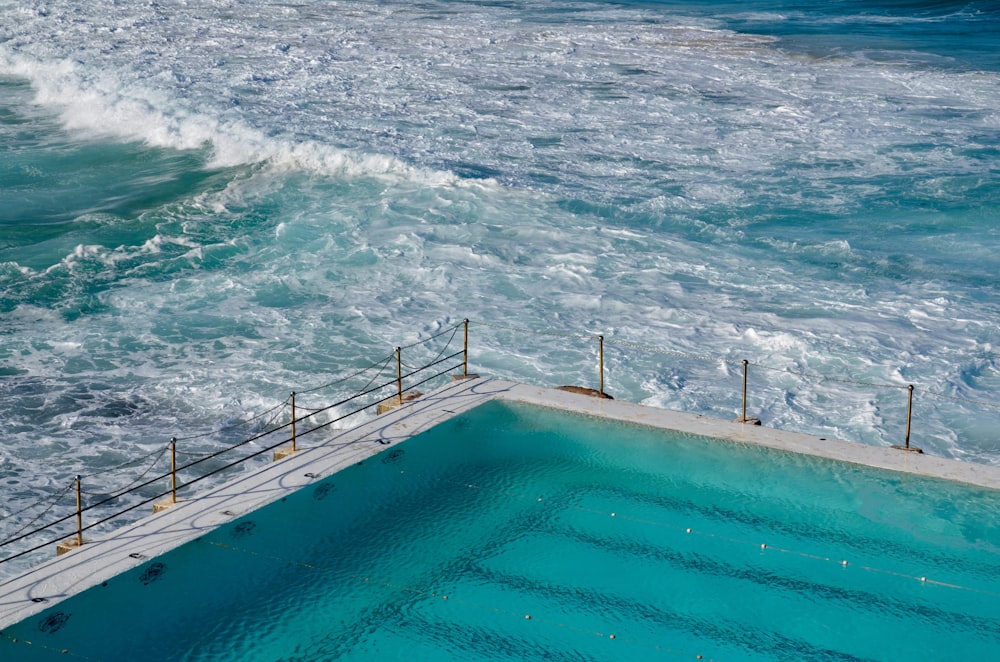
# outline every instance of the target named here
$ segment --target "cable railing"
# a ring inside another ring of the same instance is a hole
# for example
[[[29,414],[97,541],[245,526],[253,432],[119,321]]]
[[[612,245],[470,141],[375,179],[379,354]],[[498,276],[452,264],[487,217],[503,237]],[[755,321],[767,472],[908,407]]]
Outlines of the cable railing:
[[[681,400],[697,390],[696,382],[701,385],[700,400],[693,405],[698,412],[718,417],[733,413],[736,421],[760,425],[761,413],[749,414],[753,398],[772,426],[798,429],[793,413],[806,414],[825,431],[842,429],[837,421],[828,422],[836,408],[829,406],[854,395],[884,414],[884,421],[871,424],[868,429],[883,439],[887,436],[894,440],[893,447],[916,452],[920,450],[911,443],[911,432],[918,405],[915,397],[939,399],[981,412],[987,408],[1000,417],[1000,404],[943,392],[914,383],[861,379],[790,369],[730,356],[709,356],[648,345],[601,334],[574,334],[525,328],[489,321],[476,321],[475,325],[493,330],[491,343],[476,339],[488,345],[504,346],[508,332],[519,340],[518,345],[524,347],[524,336],[538,336],[535,353],[543,347],[550,352],[544,361],[548,368],[555,364],[559,372],[576,374],[576,379],[595,387],[576,389],[609,398],[605,385],[611,376],[615,381],[612,392],[644,402],[657,401],[655,405],[676,409],[691,409],[673,402],[663,403],[664,396],[676,396]],[[605,371],[605,349],[613,347],[628,355],[616,369]],[[781,384],[783,376],[805,383],[826,384],[827,388],[809,390]],[[742,389],[734,384],[731,389],[723,382],[732,376],[742,376]],[[655,374],[654,385],[638,384],[638,376]],[[581,361],[578,354],[583,350],[597,358],[591,369],[588,357]],[[684,385],[676,386],[663,377],[677,374]],[[690,377],[699,369],[706,372],[721,368],[724,374],[697,374],[695,379]],[[641,364],[656,357],[666,357],[653,368]],[[888,432],[893,420],[898,420],[901,434]],[[519,355],[518,359],[531,369],[531,356]],[[948,416],[963,415],[957,406],[945,411]],[[951,435],[952,429],[938,429],[938,436]],[[867,443],[885,443],[865,437],[855,439]],[[802,403],[815,397],[811,411]],[[879,390],[900,393],[899,397],[883,393],[873,394]],[[575,348],[576,357],[567,354],[568,348]],[[567,362],[576,364],[571,371],[567,369]],[[753,379],[767,372],[771,377]]]
[[[403,347],[397,347],[393,354],[345,377],[292,394],[282,403],[252,418],[216,431],[170,438],[169,443],[144,456],[105,470],[77,476],[51,500],[41,500],[7,515],[0,520],[21,516],[35,508],[44,508],[0,543],[1,565],[56,545],[57,554],[62,554],[85,544],[85,533],[126,516],[140,508],[152,505],[154,514],[165,510],[178,502],[178,493],[221,474],[233,471],[270,452],[276,462],[300,450],[299,444],[303,438],[313,439],[320,432],[375,408],[381,413],[401,404],[420,387],[461,369],[461,376],[468,375],[468,321],[463,321],[440,333]],[[261,429],[227,446],[202,452],[185,451],[178,448],[179,443],[198,441],[224,431],[255,424]],[[340,388],[351,379],[362,377],[373,372],[364,385],[347,396],[316,407],[305,407],[295,401],[297,395],[314,395],[325,389]],[[415,365],[403,361],[403,352],[442,337],[450,332],[450,337],[433,358]],[[141,465],[139,474],[129,478],[127,483],[112,488],[84,489],[85,481],[88,485],[103,477],[120,474],[134,465]],[[75,509],[41,525],[33,526],[61,505],[70,492],[75,493]],[[465,326],[465,343],[462,349],[449,352],[458,331]],[[153,472],[168,451],[170,459],[170,471]],[[393,358],[397,364],[395,374],[390,377],[385,374]],[[320,438],[314,445],[321,446],[326,442]],[[287,420],[279,421],[287,412]]]
[[[605,348],[610,345],[628,351],[630,372],[638,371],[639,355],[652,355],[725,367],[742,377],[735,421],[746,424],[762,424],[760,419],[748,414],[751,369],[856,388],[888,389],[906,392],[905,434],[897,449],[923,452],[911,444],[915,384],[885,383],[814,374],[770,366],[744,359],[698,355],[595,334],[581,334],[528,329],[498,323],[465,319],[419,341],[395,348],[393,353],[349,374],[318,386],[292,391],[284,401],[251,418],[211,432],[178,436],[147,454],[106,470],[78,476],[50,499],[44,499],[1,517],[0,521],[23,516],[27,521],[0,543],[0,565],[55,545],[59,554],[85,544],[84,533],[116,521],[124,523],[128,514],[151,503],[156,513],[178,502],[178,494],[214,477],[234,471],[271,452],[274,462],[296,453],[303,438],[313,439],[333,426],[376,408],[379,414],[421,394],[415,389],[450,374],[455,379],[477,376],[469,373],[469,324],[516,334],[523,347],[525,334],[545,336],[560,343],[559,350],[566,357],[597,350],[593,387],[566,387],[608,399]],[[197,445],[213,435],[246,427],[251,432],[221,448],[197,449]],[[104,477],[121,474],[137,464],[140,471],[115,487],[102,486],[95,492],[93,484]],[[1000,409],[998,404],[920,389],[921,394],[969,404]],[[62,506],[70,492],[76,493],[75,508],[42,525],[35,525]],[[338,394],[330,403],[302,403],[302,397],[319,398],[326,389]],[[345,396],[345,385],[358,378],[366,381]],[[409,358],[419,346],[429,357],[421,361]],[[164,456],[170,454],[170,471],[157,470]],[[461,329],[462,348],[451,351]],[[578,362],[578,376],[590,372]],[[34,509],[41,509],[34,517],[26,514]],[[429,348],[435,340],[443,346]],[[507,346],[499,354],[513,351]]]

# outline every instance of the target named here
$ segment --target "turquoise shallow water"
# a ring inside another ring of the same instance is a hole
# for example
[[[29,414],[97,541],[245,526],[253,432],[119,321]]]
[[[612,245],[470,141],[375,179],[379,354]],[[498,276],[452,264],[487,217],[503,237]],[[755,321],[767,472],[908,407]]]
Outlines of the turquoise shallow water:
[[[597,385],[593,342],[501,329],[487,324],[566,334],[595,333],[665,354],[607,346],[607,390],[619,399],[733,419],[740,406],[740,362],[753,361],[749,407],[766,425],[883,446],[903,441],[907,383],[916,384],[913,442],[931,453],[982,463],[998,462],[998,212],[1000,208],[1000,15],[994,2],[815,1],[779,2],[371,2],[173,1],[129,5],[53,0],[42,6],[0,2],[0,410],[0,540],[30,524],[79,475],[92,476],[161,450],[169,439],[206,435],[195,450],[206,451],[235,441],[215,432],[268,411],[294,391],[333,381],[468,316],[474,372],[546,385]]]
[[[999,505],[991,491],[521,405],[491,402],[246,517],[4,631],[0,644],[6,659],[48,660],[71,654],[97,660],[561,659],[852,660],[990,659],[1000,647]]]

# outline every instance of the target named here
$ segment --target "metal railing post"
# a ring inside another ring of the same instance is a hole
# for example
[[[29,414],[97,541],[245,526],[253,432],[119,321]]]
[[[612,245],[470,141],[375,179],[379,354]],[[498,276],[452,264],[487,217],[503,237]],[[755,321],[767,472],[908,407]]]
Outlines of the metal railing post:
[[[402,397],[402,388],[401,355],[401,347],[396,347],[397,371],[397,394],[399,407],[403,404]]]
[[[743,362],[743,375],[742,398],[742,408],[741,421],[745,422],[747,420],[746,416],[747,394],[747,384],[748,360],[744,359]]]
[[[464,321],[464,345],[463,356],[464,354],[463,363],[463,377],[468,377],[468,338],[469,320],[467,317]]]
[[[910,384],[908,387],[908,399],[907,414],[905,438],[905,448],[909,450],[910,446],[911,420],[914,385]]]
[[[81,475],[76,475],[76,499],[77,511],[76,515],[77,521],[77,546],[83,546],[82,523],[82,507],[81,484]]]
[[[176,480],[176,439],[175,437],[170,440],[171,450],[171,503],[175,505],[177,501],[176,494],[176,489],[177,485]]]
[[[296,424],[295,391],[292,391],[290,395],[291,415],[291,450],[294,454],[296,450]]]
[[[603,349],[604,341],[604,335],[598,335],[599,345],[599,391],[601,396],[604,397],[604,347]]]

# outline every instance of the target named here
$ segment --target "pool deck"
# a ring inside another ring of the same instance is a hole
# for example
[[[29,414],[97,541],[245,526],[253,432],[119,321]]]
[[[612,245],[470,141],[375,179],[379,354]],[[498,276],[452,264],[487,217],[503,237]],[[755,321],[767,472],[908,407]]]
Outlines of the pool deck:
[[[756,445],[1000,490],[1000,467],[962,462],[882,447],[876,447],[650,407],[494,379],[476,378],[451,383],[347,431],[331,431],[324,441],[246,475],[196,494],[193,498],[84,545],[23,572],[0,585],[0,629],[13,625],[67,598],[126,571],[248,513],[367,458],[470,409],[496,398],[560,409],[598,417],[691,433],[736,443]]]

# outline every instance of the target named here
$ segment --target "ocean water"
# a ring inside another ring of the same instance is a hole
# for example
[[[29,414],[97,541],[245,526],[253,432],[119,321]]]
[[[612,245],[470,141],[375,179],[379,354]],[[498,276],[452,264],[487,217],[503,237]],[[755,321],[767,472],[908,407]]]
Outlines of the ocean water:
[[[269,411],[294,391],[330,382],[469,317],[473,371],[547,385],[595,383],[596,348],[588,341],[500,328],[604,337],[662,353],[609,344],[606,389],[617,398],[727,417],[738,414],[741,359],[752,361],[750,406],[766,425],[881,445],[903,442],[907,384],[915,384],[913,442],[931,453],[983,463],[1000,463],[997,439],[1000,169],[1000,12],[995,2],[850,1],[824,2],[455,1],[395,2],[153,1],[146,3],[0,0],[0,527],[0,540],[28,525],[79,474],[89,476],[153,454],[172,436],[197,437],[200,451],[228,441],[220,431]]]

